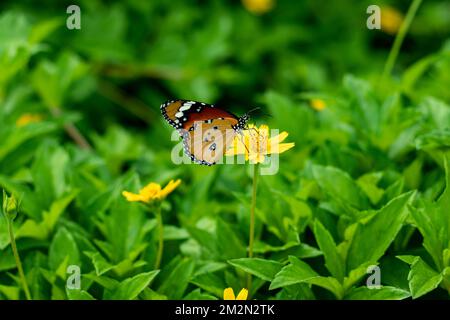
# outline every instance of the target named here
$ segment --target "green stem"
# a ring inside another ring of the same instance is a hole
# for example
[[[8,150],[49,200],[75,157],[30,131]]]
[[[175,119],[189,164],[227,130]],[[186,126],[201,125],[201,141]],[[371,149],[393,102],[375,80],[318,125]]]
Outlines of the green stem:
[[[383,83],[391,73],[394,66],[404,39],[407,33],[416,13],[422,1],[423,0],[413,0],[409,8],[405,19],[402,24],[398,33],[397,34],[385,65],[381,79],[381,83]]]
[[[163,254],[164,243],[163,236],[163,222],[161,212],[161,208],[159,205],[156,210],[156,215],[158,231],[158,248],[157,255],[155,263],[155,269],[159,269],[161,262]]]
[[[253,257],[254,233],[255,235],[255,212],[256,206],[257,186],[257,182],[259,173],[258,168],[259,170],[259,164],[257,163],[255,164],[254,165],[253,175],[252,196],[251,203],[250,218],[249,241],[248,257],[251,258]],[[252,284],[252,279],[250,274],[248,274],[247,281],[247,288],[250,293],[251,282]]]
[[[27,300],[32,300],[28,285],[25,276],[19,254],[17,248],[13,230],[12,219],[11,221],[9,217],[6,217],[8,228],[11,246],[18,270],[19,274],[25,294]]]

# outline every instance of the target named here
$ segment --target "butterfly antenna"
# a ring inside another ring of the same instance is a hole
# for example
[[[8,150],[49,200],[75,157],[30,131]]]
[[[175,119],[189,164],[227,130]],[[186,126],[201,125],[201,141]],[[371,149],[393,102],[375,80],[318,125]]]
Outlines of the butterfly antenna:
[[[262,109],[260,107],[256,107],[252,109],[247,112],[247,116],[248,115],[257,110],[258,110]]]
[[[271,117],[274,117],[270,114],[263,112],[262,112],[260,107],[256,107],[252,109],[247,112],[246,114],[249,115],[255,111],[258,110],[260,110],[259,114],[260,112],[260,114],[265,116],[273,118]]]

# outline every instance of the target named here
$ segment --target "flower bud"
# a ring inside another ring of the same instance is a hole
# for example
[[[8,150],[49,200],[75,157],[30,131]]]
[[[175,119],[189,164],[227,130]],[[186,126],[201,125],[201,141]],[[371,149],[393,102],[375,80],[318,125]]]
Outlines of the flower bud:
[[[6,217],[13,220],[17,216],[18,206],[19,206],[17,201],[13,194],[10,198],[5,191],[3,191],[3,211]]]

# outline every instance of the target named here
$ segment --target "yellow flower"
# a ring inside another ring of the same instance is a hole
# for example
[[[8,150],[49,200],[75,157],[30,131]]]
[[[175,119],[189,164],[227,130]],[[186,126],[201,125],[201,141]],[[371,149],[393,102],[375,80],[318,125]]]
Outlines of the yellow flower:
[[[326,108],[326,106],[325,102],[321,99],[312,99],[310,102],[312,108],[318,111],[321,111]]]
[[[123,191],[122,194],[128,201],[133,202],[137,202],[150,203],[156,200],[162,200],[176,188],[182,181],[179,179],[175,181],[171,180],[167,185],[167,186],[162,189],[160,184],[154,183],[150,183],[146,186],[140,190],[138,194],[132,193],[127,191]]]
[[[226,151],[226,155],[238,155],[245,154],[245,159],[250,161],[252,163],[263,163],[267,155],[274,154],[280,154],[294,147],[295,143],[280,143],[289,135],[285,131],[273,137],[269,138],[269,127],[266,125],[262,125],[258,128],[253,125],[249,125],[248,129],[243,130],[241,134],[236,135],[230,148]]]
[[[400,27],[403,21],[403,16],[401,12],[394,8],[389,6],[386,6],[381,8],[381,18],[380,16],[381,22],[381,29],[385,32],[392,35],[396,34]]]
[[[18,118],[16,122],[16,126],[19,127],[25,126],[31,123],[34,123],[39,122],[42,120],[42,116],[38,114],[25,113]]]
[[[248,290],[244,288],[240,291],[237,297],[236,298],[233,290],[230,286],[230,288],[226,288],[224,291],[223,298],[225,300],[247,300],[248,294]]]
[[[275,0],[242,0],[243,5],[246,9],[252,13],[257,14],[263,14],[269,11],[273,8],[275,4]]]

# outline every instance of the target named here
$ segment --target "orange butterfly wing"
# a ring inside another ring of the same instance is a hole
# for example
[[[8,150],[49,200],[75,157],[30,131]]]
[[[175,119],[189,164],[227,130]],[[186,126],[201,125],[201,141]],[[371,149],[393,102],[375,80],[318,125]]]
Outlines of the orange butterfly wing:
[[[185,153],[188,154],[193,161],[201,164],[212,165],[222,160],[226,150],[232,145],[233,140],[237,133],[231,126],[230,120],[221,118],[222,119],[212,119],[201,121],[195,121],[190,130],[184,131],[183,136],[183,141]],[[236,124],[237,120],[233,119]]]

